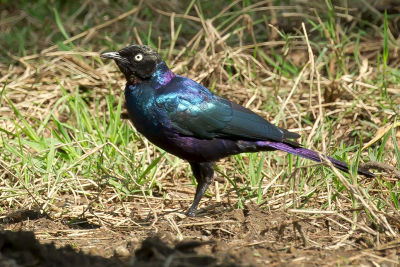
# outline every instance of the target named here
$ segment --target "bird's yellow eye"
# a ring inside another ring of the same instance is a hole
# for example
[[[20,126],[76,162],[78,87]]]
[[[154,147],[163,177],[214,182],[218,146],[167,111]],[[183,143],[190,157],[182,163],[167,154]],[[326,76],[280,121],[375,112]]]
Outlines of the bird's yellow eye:
[[[134,57],[134,60],[138,62],[142,60],[143,59],[143,55],[139,53],[140,54],[136,54]]]

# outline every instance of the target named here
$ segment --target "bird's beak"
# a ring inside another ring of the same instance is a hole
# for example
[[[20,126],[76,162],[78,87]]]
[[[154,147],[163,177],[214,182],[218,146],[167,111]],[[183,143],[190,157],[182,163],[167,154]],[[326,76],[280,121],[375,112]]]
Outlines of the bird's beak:
[[[113,59],[114,60],[118,63],[129,64],[129,61],[125,58],[118,53],[120,52],[107,52],[109,53],[104,53],[100,55],[100,57],[109,59]]]
[[[120,59],[121,57],[119,53],[117,52],[107,52],[109,53],[104,53],[100,55],[100,57],[110,59]]]

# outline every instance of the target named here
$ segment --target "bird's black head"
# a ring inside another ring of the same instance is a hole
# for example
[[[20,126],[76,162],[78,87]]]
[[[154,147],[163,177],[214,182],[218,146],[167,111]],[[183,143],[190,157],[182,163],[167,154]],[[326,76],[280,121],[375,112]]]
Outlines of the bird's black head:
[[[123,73],[128,83],[134,83],[139,80],[147,79],[151,77],[155,71],[157,64],[163,61],[160,55],[152,48],[148,46],[142,45],[132,45],[124,48],[117,52],[110,52],[101,54],[101,57],[110,59],[114,59],[119,68]]]

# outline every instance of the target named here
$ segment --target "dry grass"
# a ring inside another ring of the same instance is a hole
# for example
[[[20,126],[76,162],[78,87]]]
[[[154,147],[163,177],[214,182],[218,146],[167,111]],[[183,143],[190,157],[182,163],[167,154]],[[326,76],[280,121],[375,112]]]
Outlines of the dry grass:
[[[398,179],[385,166],[400,167],[399,143],[400,132],[390,125],[398,126],[400,99],[398,42],[399,32],[399,15],[388,15],[386,28],[381,5],[365,0],[359,2],[336,1],[331,8],[325,2],[317,1],[303,5],[293,0],[273,7],[270,1],[236,1],[218,6],[218,12],[209,8],[212,4],[193,1],[189,5],[145,3],[141,1],[133,8],[123,10],[116,5],[108,9],[101,1],[85,1],[82,13],[72,15],[63,9],[59,10],[60,24],[40,22],[38,28],[47,27],[47,33],[35,30],[29,34],[38,41],[27,43],[23,50],[3,44],[2,48],[8,51],[7,60],[0,64],[0,101],[0,198],[2,219],[9,218],[13,210],[35,209],[59,220],[67,220],[71,223],[82,220],[113,229],[157,229],[160,214],[185,210],[192,201],[194,189],[190,171],[186,163],[154,147],[138,134],[125,118],[122,98],[123,78],[113,63],[100,61],[99,53],[117,49],[129,43],[145,43],[158,48],[174,72],[185,75],[206,86],[216,93],[251,109],[272,122],[301,134],[303,145],[347,161],[356,166],[364,160],[385,163],[375,179],[367,179],[356,174],[346,175],[333,169],[309,166],[311,162],[278,152],[235,156],[218,163],[219,180],[203,202],[221,200],[223,204],[217,214],[253,201],[268,212],[283,212],[291,219],[281,225],[293,225],[299,232],[305,246],[321,247],[308,231],[298,227],[296,221],[308,222],[316,232],[326,230],[321,221],[328,221],[339,228],[328,227],[329,233],[337,241],[324,243],[324,249],[397,247],[400,223]],[[0,30],[2,35],[21,28],[21,23],[35,24],[38,20],[21,5],[1,14]],[[181,239],[188,224],[175,222],[173,216],[166,219]],[[355,242],[366,235],[371,244]],[[399,13],[388,0],[388,12]],[[361,151],[361,147],[371,140],[376,141]],[[154,219],[146,221],[150,213]],[[97,15],[96,10],[107,10]],[[59,44],[53,44],[55,35]],[[84,28],[78,22],[86,22]],[[127,29],[132,31],[124,36]]]

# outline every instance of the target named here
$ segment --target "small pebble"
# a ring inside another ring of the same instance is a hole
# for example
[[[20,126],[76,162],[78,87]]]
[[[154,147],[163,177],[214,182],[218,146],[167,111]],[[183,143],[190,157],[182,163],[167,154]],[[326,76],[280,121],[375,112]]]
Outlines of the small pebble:
[[[245,221],[245,217],[243,211],[244,210],[239,209],[237,211],[236,209],[233,213],[233,217],[238,221],[242,223]]]
[[[246,239],[247,238],[247,234],[241,233],[239,235],[240,240],[241,239]]]
[[[135,244],[139,243],[139,241],[137,237],[133,237],[128,241],[130,242],[134,244]]]
[[[211,231],[207,230],[208,229],[203,229],[203,231],[202,231],[204,235],[211,235],[212,234]]]
[[[119,247],[116,247],[114,251],[114,255],[118,257],[126,257],[130,256],[130,253],[126,247],[122,246],[117,246]]]
[[[187,218],[188,217],[184,214],[180,213],[175,213],[174,215],[178,218],[176,219],[181,219],[182,220]]]
[[[91,247],[89,254],[92,256],[101,256],[101,254],[99,250],[95,247],[93,247],[92,249]]]
[[[290,253],[295,253],[297,251],[293,244],[292,243],[288,251]]]
[[[213,247],[212,246],[212,251],[213,253],[218,252],[220,252],[226,250],[227,248],[226,244],[225,244],[221,241],[217,241]]]

